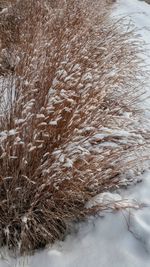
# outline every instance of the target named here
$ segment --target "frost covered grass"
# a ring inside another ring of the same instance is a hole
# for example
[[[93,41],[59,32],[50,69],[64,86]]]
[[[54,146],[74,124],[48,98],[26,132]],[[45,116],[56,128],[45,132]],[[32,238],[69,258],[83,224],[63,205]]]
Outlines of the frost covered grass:
[[[146,125],[141,124],[140,115],[137,104],[143,91],[145,73],[142,68],[143,62],[139,55],[141,51],[140,45],[134,32],[126,24],[122,29],[122,20],[116,21],[109,17],[109,4],[104,1],[92,1],[87,0],[51,1],[43,1],[26,0],[18,2],[8,9],[8,16],[16,16],[16,22],[13,32],[13,36],[18,36],[17,43],[13,40],[9,42],[14,67],[11,82],[5,78],[0,87],[3,93],[0,94],[0,154],[0,244],[11,249],[19,249],[20,253],[28,252],[44,246],[57,240],[62,240],[70,230],[73,223],[106,208],[106,204],[87,207],[86,203],[99,193],[113,190],[121,186],[126,186],[134,181],[134,174],[143,170],[144,166],[143,162],[148,159],[149,134]]]

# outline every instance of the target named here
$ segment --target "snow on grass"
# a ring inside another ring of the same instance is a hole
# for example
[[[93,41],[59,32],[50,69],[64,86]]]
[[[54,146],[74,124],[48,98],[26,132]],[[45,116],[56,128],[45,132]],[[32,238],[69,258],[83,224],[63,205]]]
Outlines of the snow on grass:
[[[90,221],[85,224],[80,224],[78,232],[68,236],[64,242],[60,242],[51,247],[44,250],[28,258],[20,259],[16,261],[8,258],[4,252],[3,258],[0,262],[0,267],[63,267],[144,267],[149,267],[150,259],[150,198],[149,194],[150,188],[150,172],[146,172],[142,177],[144,181],[126,191],[122,191],[114,194],[114,197],[117,201],[121,197],[125,199],[127,198],[131,201],[135,201],[141,204],[141,209],[135,210],[131,209],[127,211],[120,211],[113,213],[103,213],[100,218],[88,220]],[[113,194],[105,194],[105,198],[113,199]]]
[[[120,190],[114,193],[107,193],[99,195],[96,200],[99,202],[103,200],[108,201],[127,199],[141,205],[141,209],[136,210],[130,209],[113,213],[102,214],[100,218],[94,219],[85,224],[80,224],[78,232],[71,235],[63,242],[59,242],[52,247],[38,253],[28,258],[22,259],[10,259],[5,252],[1,251],[0,267],[42,267],[40,266],[49,267],[144,267],[150,267],[150,182],[150,172],[146,172],[144,175],[138,178],[139,181],[143,180],[143,182],[138,184],[134,187],[132,187],[125,191]],[[140,2],[136,0],[120,0],[116,3],[117,8],[114,13],[119,16],[121,14],[130,17],[140,31],[142,38],[146,43],[150,43],[150,6],[144,2]],[[146,100],[144,108],[149,106],[150,102]],[[150,44],[146,46],[150,48]]]
[[[139,35],[143,38],[142,39],[145,43],[145,49],[146,51],[145,58],[148,68],[149,71],[150,69],[150,4],[149,4],[144,1],[132,0],[119,0],[117,3],[116,7],[117,7],[114,12],[114,17],[118,16],[118,18],[121,16],[126,18],[132,22],[135,26],[138,31]],[[150,91],[148,87],[147,90],[147,98],[144,103],[144,108],[148,109],[145,111],[146,117],[150,118]],[[150,83],[150,78],[149,80],[149,85]]]

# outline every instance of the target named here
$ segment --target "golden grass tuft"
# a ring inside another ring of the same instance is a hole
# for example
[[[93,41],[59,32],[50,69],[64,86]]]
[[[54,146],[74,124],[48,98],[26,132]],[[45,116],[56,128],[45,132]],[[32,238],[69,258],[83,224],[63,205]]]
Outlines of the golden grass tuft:
[[[104,1],[76,0],[62,1],[43,1],[26,0],[18,2],[8,9],[9,16],[15,17],[15,26],[10,29],[10,37],[17,39],[9,42],[14,69],[12,74],[4,78],[1,84],[0,105],[0,242],[1,246],[7,245],[10,249],[19,249],[20,253],[28,252],[44,246],[59,239],[63,239],[69,230],[72,223],[83,219],[87,216],[93,214],[104,207],[87,209],[85,205],[92,197],[101,192],[113,190],[121,186],[126,186],[133,181],[133,175],[144,168],[143,162],[148,158],[147,150],[149,145],[148,134],[140,120],[140,115],[137,105],[144,83],[142,68],[142,61],[139,56],[140,50],[136,35],[126,27],[122,28],[122,21],[113,21],[109,14],[109,4]]]

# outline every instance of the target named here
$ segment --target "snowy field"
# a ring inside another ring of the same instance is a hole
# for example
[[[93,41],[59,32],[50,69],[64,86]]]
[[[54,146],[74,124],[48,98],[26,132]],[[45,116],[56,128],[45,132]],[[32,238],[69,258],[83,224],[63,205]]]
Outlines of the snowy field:
[[[112,200],[129,199],[129,201],[140,204],[141,208],[137,210],[119,211],[114,213],[108,212],[102,216],[79,226],[79,231],[67,237],[67,239],[63,242],[59,242],[52,247],[38,253],[31,257],[24,259],[10,259],[5,252],[1,251],[0,267],[81,267],[150,267],[150,171],[146,171],[139,179],[139,183],[142,179],[143,181],[125,191],[120,191],[114,194],[103,194],[104,201]],[[150,47],[150,20],[150,6],[144,2],[136,0],[118,0],[114,11],[115,17],[120,15],[130,17],[136,26],[140,31],[143,40],[147,43],[147,47]],[[147,100],[146,104],[147,108],[150,103]]]

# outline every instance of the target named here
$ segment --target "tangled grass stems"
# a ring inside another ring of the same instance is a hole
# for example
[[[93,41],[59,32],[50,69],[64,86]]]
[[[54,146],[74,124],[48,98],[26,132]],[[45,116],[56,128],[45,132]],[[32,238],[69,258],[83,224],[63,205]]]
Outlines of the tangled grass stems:
[[[18,249],[21,254],[29,252],[64,238],[73,223],[108,207],[102,205],[88,210],[85,204],[98,193],[113,190],[121,186],[126,186],[133,182],[133,176],[144,168],[143,162],[147,161],[149,145],[148,131],[140,123],[140,114],[137,104],[143,91],[145,73],[142,68],[141,49],[135,33],[129,29],[122,31],[122,21],[113,22],[109,15],[109,4],[105,1],[97,1],[81,0],[57,1],[25,0],[14,3],[8,10],[7,18],[15,17],[15,23],[13,27],[8,26],[9,46],[13,63],[13,74],[2,77],[0,100],[0,238],[0,246],[7,246],[11,249]],[[4,47],[7,47],[4,35]]]

